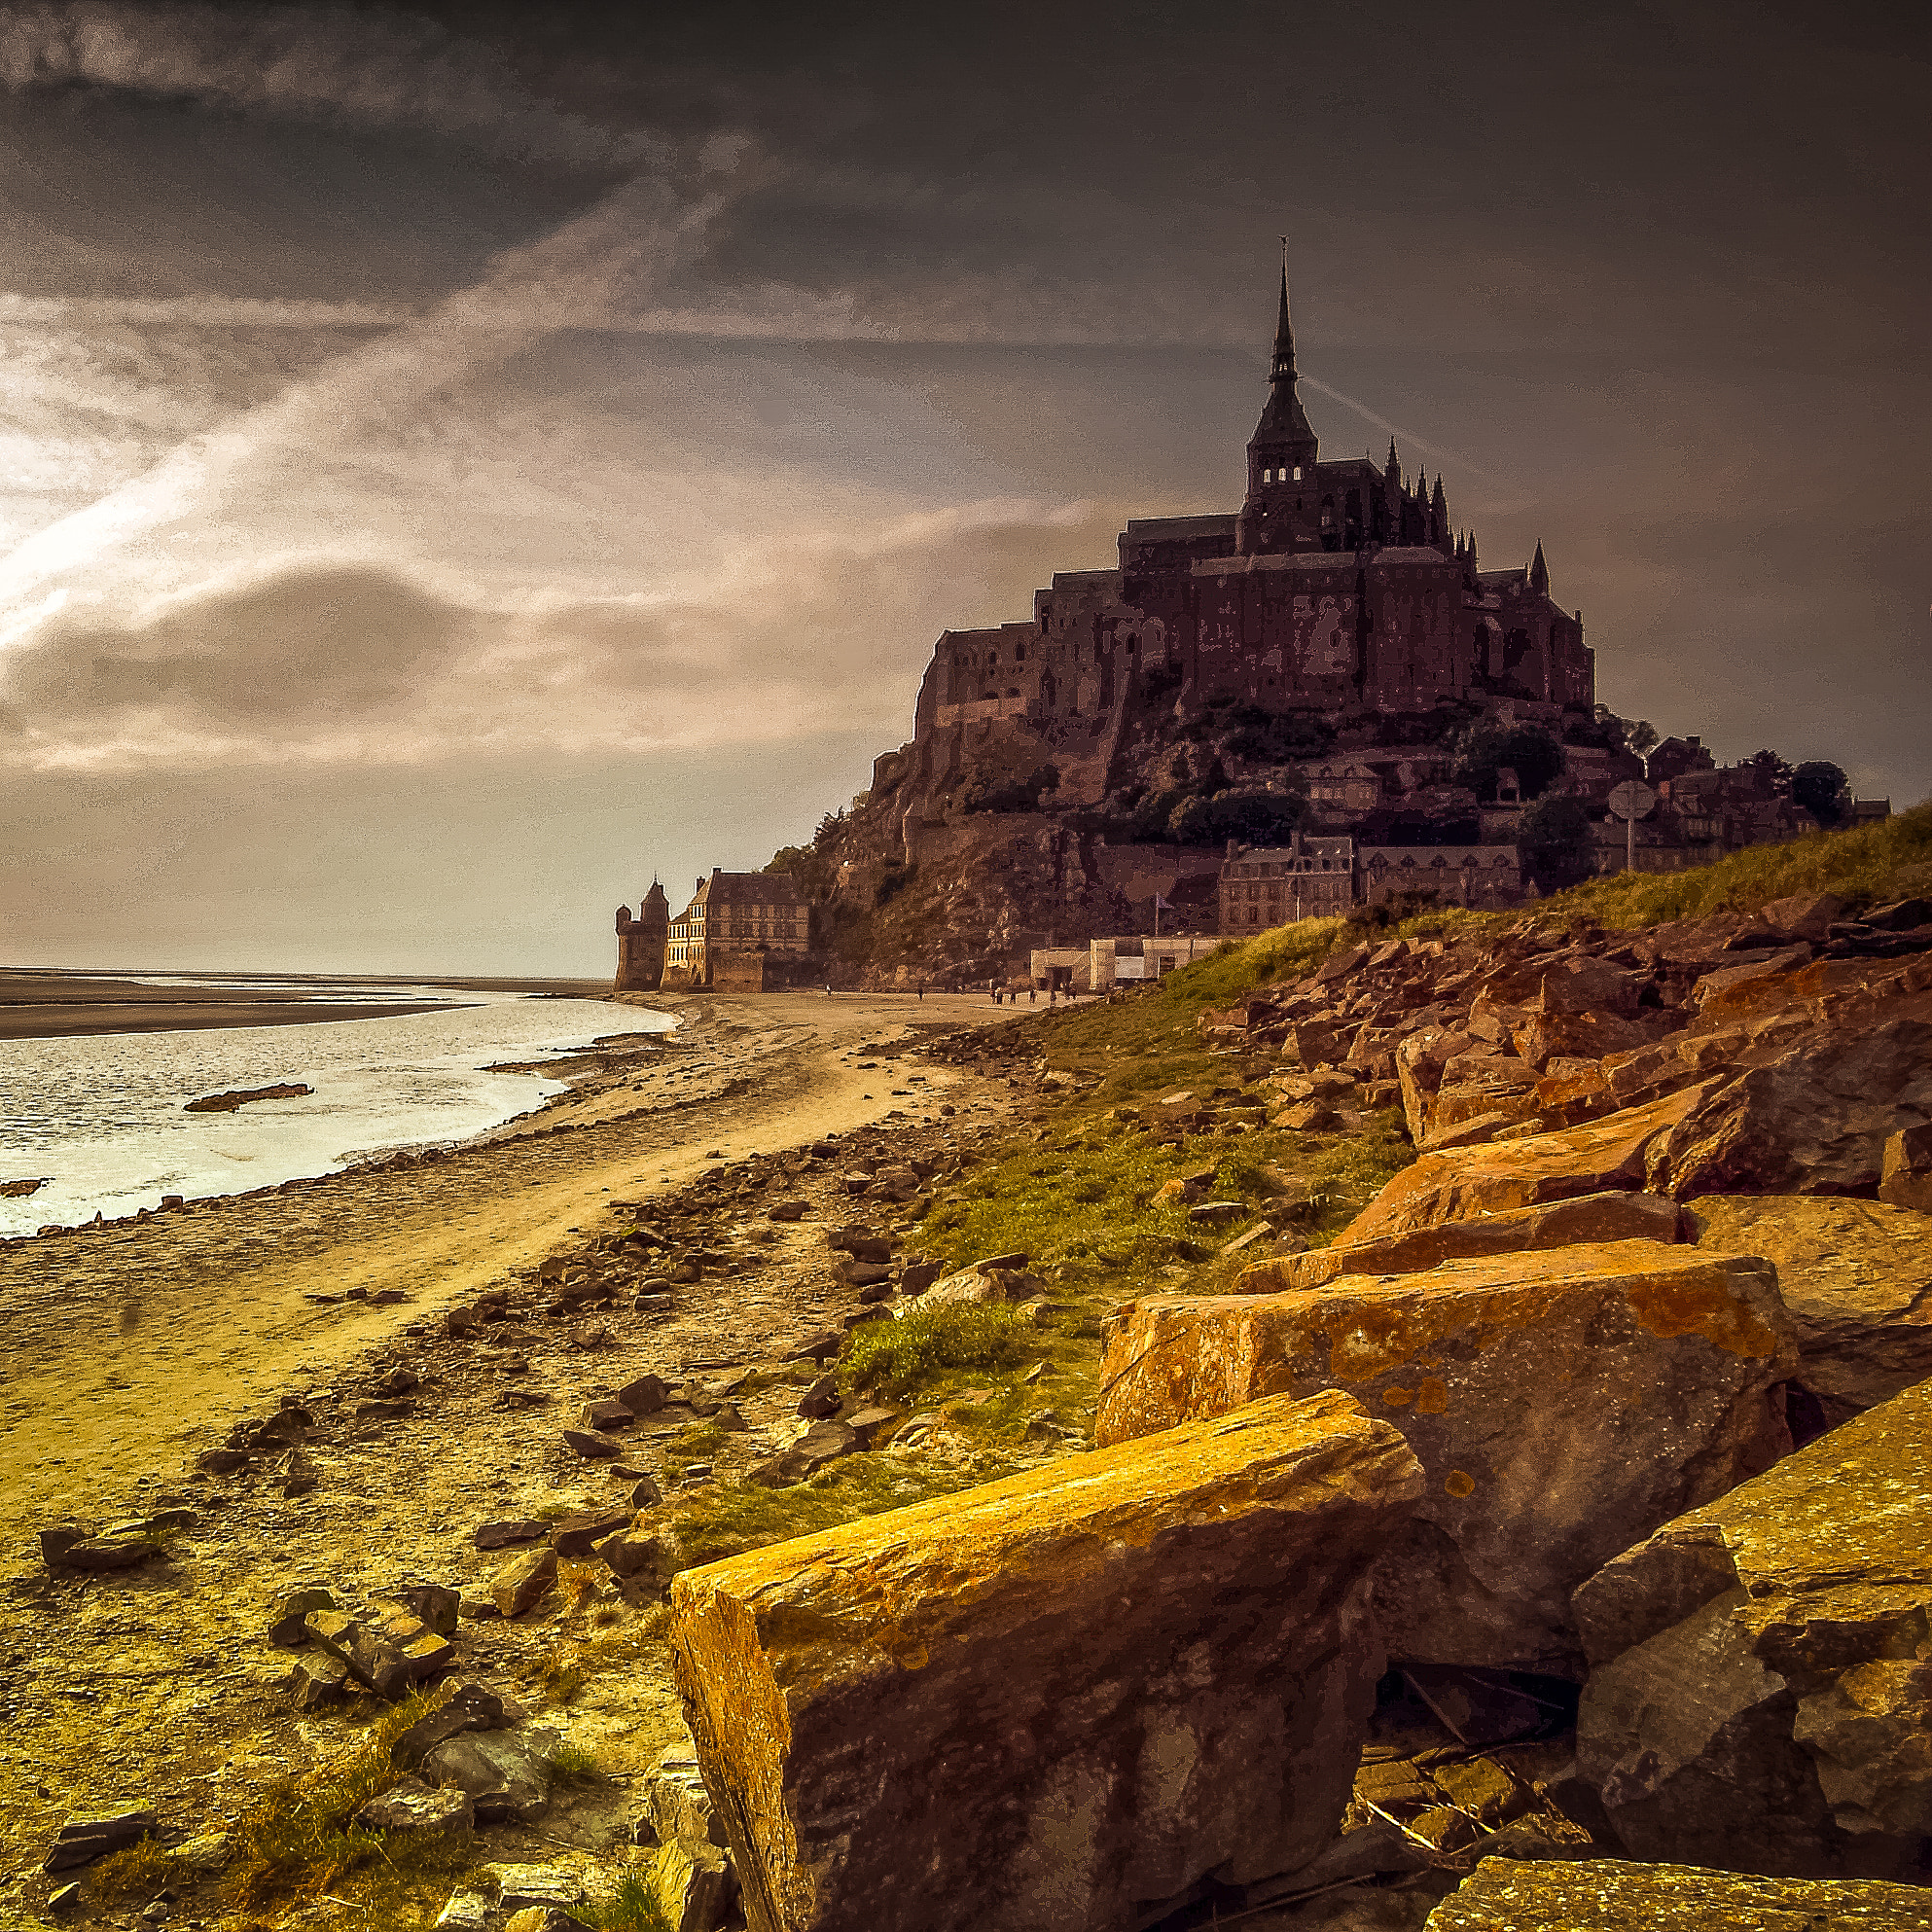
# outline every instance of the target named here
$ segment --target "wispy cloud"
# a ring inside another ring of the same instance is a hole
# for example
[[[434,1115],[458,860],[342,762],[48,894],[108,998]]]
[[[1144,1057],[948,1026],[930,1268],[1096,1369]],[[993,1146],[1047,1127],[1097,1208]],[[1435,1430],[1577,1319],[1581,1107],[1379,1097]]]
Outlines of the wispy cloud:
[[[80,86],[197,103],[224,110],[373,129],[425,132],[495,154],[570,164],[633,168],[663,158],[663,144],[633,126],[606,127],[532,93],[496,49],[416,17],[365,8],[276,6],[245,9],[151,0],[75,0],[0,9],[0,86],[17,92]]]

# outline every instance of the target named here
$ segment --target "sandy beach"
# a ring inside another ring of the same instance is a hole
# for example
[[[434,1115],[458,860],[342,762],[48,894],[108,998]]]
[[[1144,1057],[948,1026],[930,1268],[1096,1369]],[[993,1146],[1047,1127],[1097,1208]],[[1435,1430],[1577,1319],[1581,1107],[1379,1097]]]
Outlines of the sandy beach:
[[[126,1223],[12,1242],[0,1248],[0,1342],[8,1371],[0,1391],[0,1524],[16,1539],[51,1515],[113,1506],[141,1476],[161,1476],[283,1390],[327,1380],[330,1368],[456,1300],[536,1265],[555,1248],[594,1230],[610,1199],[638,1200],[691,1179],[714,1153],[736,1159],[878,1120],[912,1103],[886,1064],[864,1070],[852,1049],[904,1032],[987,1022],[996,1013],[973,996],[771,994],[651,999],[682,1020],[675,1035],[625,1040],[562,1065],[573,1091],[477,1140],[426,1161],[361,1168]],[[305,1300],[354,1287],[407,1296],[395,1306]],[[675,1076],[641,1091],[635,1075],[644,1058]]]

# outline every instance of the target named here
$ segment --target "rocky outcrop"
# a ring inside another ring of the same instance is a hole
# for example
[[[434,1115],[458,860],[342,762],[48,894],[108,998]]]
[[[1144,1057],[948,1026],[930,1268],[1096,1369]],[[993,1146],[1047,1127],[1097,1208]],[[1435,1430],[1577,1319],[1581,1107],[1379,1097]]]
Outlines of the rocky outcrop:
[[[284,1083],[249,1090],[235,1090],[198,1097],[186,1103],[183,1110],[191,1112],[234,1112],[244,1105],[259,1101],[310,1096],[315,1090],[304,1083]]]
[[[1305,1404],[1277,1398],[1240,1413],[681,1573],[672,1585],[670,1632],[677,1680],[707,1784],[730,1841],[753,1932],[801,1932],[916,1923],[929,1932],[1106,1932],[1211,1872],[1235,1883],[1303,1865],[1323,1847],[1344,1807],[1382,1660],[1368,1609],[1370,1561],[1415,1503],[1420,1472],[1396,1431],[1332,1391]]]
[[[1432,1268],[1445,1261],[1631,1239],[1675,1242],[1683,1238],[1683,1212],[1675,1202],[1643,1193],[1610,1192],[1431,1226],[1365,1242],[1333,1246],[1259,1262],[1243,1270],[1235,1286],[1238,1293],[1266,1294],[1314,1288],[1344,1274],[1403,1274]]]
[[[1389,1650],[1403,1659],[1581,1674],[1583,1658],[1568,1607],[1571,1592],[1614,1553],[1698,1500],[1709,1500],[1769,1464],[1786,1444],[1782,1383],[1796,1363],[1792,1331],[1767,1266],[1643,1240],[1444,1265],[1388,1281],[1347,1275],[1314,1290],[1265,1297],[1152,1297],[1130,1305],[1110,1323],[1095,1433],[1101,1444],[1125,1442],[1269,1396],[1345,1389],[1401,1429],[1426,1474],[1413,1522],[1390,1542],[1376,1590]]]
[[[1862,1932],[1932,1932],[1932,1890],[1884,1882],[1774,1879],[1677,1864],[1638,1864],[1597,1859],[1581,1865],[1487,1857],[1462,1885],[1428,1916],[1425,1932],[1714,1932],[1714,1928],[1753,1928],[1753,1932],[1825,1932],[1827,1928],[1857,1927]]]
[[[1578,1724],[1578,1764],[1631,1855],[1789,1876],[1909,1876],[1932,1823],[1932,1387],[1927,1383],[1853,1419],[1725,1496],[1667,1523],[1592,1577],[1575,1595],[1576,1620],[1592,1665]]]
[[[1834,1426],[1932,1377],[1932,1217],[1887,1204],[1840,1198],[1706,1196],[1685,1210],[1706,1250],[1762,1256],[1775,1264],[1782,1296],[1797,1328],[1800,1361],[1795,1380],[1818,1403],[1817,1427]]]

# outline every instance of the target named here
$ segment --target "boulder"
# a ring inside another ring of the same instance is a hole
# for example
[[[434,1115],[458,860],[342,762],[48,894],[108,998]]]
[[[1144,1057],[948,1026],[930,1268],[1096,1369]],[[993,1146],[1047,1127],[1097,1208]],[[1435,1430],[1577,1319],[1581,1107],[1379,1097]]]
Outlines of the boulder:
[[[423,1777],[466,1793],[472,1801],[478,1825],[505,1822],[527,1823],[542,1815],[549,1806],[550,1781],[544,1756],[561,1740],[554,1730],[467,1733],[448,1738],[427,1753],[422,1761]]]
[[[1235,1293],[1266,1294],[1315,1288],[1342,1274],[1385,1275],[1416,1272],[1449,1260],[1633,1239],[1674,1243],[1683,1238],[1684,1211],[1673,1201],[1644,1193],[1609,1192],[1431,1226],[1358,1244],[1328,1247],[1258,1262],[1244,1270],[1235,1284]]]
[[[565,1427],[560,1434],[565,1447],[587,1460],[614,1459],[625,1454],[625,1445],[611,1436],[595,1431]]]
[[[432,1750],[448,1738],[467,1732],[492,1729],[504,1723],[506,1707],[501,1698],[478,1683],[459,1684],[444,1702],[407,1728],[390,1743],[390,1763],[401,1771],[412,1770]]]
[[[295,1663],[284,1682],[295,1709],[304,1711],[324,1708],[340,1700],[346,1693],[349,1680],[348,1664],[333,1655],[321,1653],[304,1656]]]
[[[1337,1245],[1347,1245],[1481,1215],[1615,1190],[1636,1191],[1646,1187],[1646,1155],[1653,1142],[1687,1117],[1706,1094],[1707,1086],[1698,1085],[1577,1127],[1424,1156],[1393,1177],[1374,1201],[1337,1237]]]
[[[582,1405],[577,1414],[577,1425],[583,1430],[597,1433],[631,1427],[636,1418],[635,1414],[620,1401],[610,1398],[596,1398]]]
[[[1835,1429],[1737,1488],[1666,1523],[1591,1577],[1575,1594],[1576,1621],[1592,1665],[1578,1719],[1577,1763],[1630,1854],[1791,1877],[1903,1876],[1913,1871],[1932,1823],[1932,1677],[1926,1633],[1932,1615],[1932,1384],[1922,1384]]]
[[[594,1555],[617,1575],[661,1592],[667,1589],[673,1575],[690,1561],[674,1533],[666,1527],[656,1527],[640,1521],[597,1544]]]
[[[679,1838],[698,1838],[724,1846],[725,1841],[694,1752],[687,1746],[675,1746],[663,1753],[644,1782],[644,1817],[656,1839],[665,1843]]]
[[[671,1394],[670,1386],[656,1375],[648,1374],[631,1380],[615,1392],[615,1400],[634,1417],[656,1413],[663,1407]]]
[[[726,1851],[703,1837],[673,1837],[662,1842],[652,1863],[647,1882],[667,1932],[713,1932],[724,1920],[733,1890],[732,1871]]]
[[[1849,997],[1821,1023],[1810,1025],[1764,1064],[1751,1065],[1716,1090],[1709,1091],[1647,1152],[1649,1186],[1682,1199],[1712,1193],[1870,1194],[1880,1185],[1886,1142],[1899,1131],[1932,1123],[1932,989],[1908,996],[1868,1002]]]
[[[1454,1262],[1388,1280],[1345,1275],[1316,1289],[1271,1296],[1153,1297],[1128,1305],[1109,1321],[1095,1433],[1100,1444],[1126,1442],[1270,1396],[1347,1389],[1403,1432],[1428,1479],[1412,1524],[1390,1542],[1376,1592],[1389,1651],[1403,1660],[1581,1675],[1583,1657],[1570,1612],[1570,1592],[1612,1556],[1664,1521],[1764,1469],[1787,1444],[1782,1383],[1796,1362],[1795,1339],[1768,1264],[1639,1240]]]
[[[1818,1426],[1833,1426],[1932,1377],[1932,1218],[1888,1204],[1836,1197],[1705,1196],[1684,1210],[1703,1249],[1762,1256],[1776,1265],[1781,1294],[1796,1326],[1800,1359],[1795,1380],[1819,1403]]]
[[[1309,1402],[1262,1401],[1242,1412],[686,1571],[671,1586],[674,1670],[707,1788],[720,1811],[754,1932],[918,1924],[924,1932],[1100,1932],[1135,1920],[1137,1902],[1174,1897],[1206,1873],[1235,1884],[1306,1863],[1329,1840],[1346,1803],[1382,1659],[1367,1604],[1371,1559],[1416,1500],[1419,1472],[1396,1431],[1333,1392]]]
[[[493,1550],[517,1544],[539,1541],[549,1533],[550,1524],[542,1520],[528,1519],[495,1520],[480,1524],[472,1535],[475,1547],[481,1550]]]
[[[1889,1136],[1882,1151],[1878,1196],[1881,1200],[1898,1207],[1932,1215],[1932,1123],[1901,1129]]]
[[[784,1450],[749,1468],[744,1480],[764,1487],[779,1487],[802,1482],[835,1460],[861,1450],[865,1446],[858,1432],[846,1423],[834,1419],[815,1420],[804,1435]]]
[[[525,1553],[502,1567],[491,1582],[490,1594],[500,1616],[513,1617],[523,1613],[548,1593],[555,1584],[557,1572],[557,1556],[554,1550],[546,1548]]]
[[[1883,1882],[1777,1879],[1672,1863],[1635,1864],[1602,1858],[1580,1864],[1489,1857],[1428,1916],[1425,1932],[1716,1932],[1716,1928],[1750,1928],[1750,1932],[1932,1932],[1932,1890]]]
[[[401,1587],[394,1592],[395,1599],[411,1612],[429,1631],[447,1637],[455,1635],[459,1617],[460,1593],[448,1586],[430,1584],[414,1584]]]

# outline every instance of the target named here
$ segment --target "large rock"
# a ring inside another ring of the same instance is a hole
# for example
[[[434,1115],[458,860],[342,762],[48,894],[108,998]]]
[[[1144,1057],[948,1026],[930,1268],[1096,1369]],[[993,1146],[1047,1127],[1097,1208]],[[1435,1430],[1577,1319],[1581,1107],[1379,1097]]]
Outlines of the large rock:
[[[466,1792],[473,1802],[476,1823],[531,1822],[548,1808],[551,1789],[546,1756],[560,1741],[558,1734],[546,1728],[515,1731],[466,1732],[439,1743],[421,1759],[422,1778]]]
[[[1431,1226],[1354,1245],[1337,1245],[1257,1263],[1242,1270],[1234,1289],[1248,1295],[1315,1288],[1343,1274],[1396,1274],[1415,1272],[1449,1260],[1632,1239],[1674,1243],[1683,1238],[1683,1211],[1674,1201],[1643,1193],[1606,1193]]]
[[[86,1865],[111,1852],[125,1849],[155,1834],[158,1825],[155,1811],[150,1807],[137,1806],[76,1813],[68,1817],[60,1827],[41,1868],[45,1873],[53,1874]]]
[[[1675,1864],[1634,1864],[1606,1859],[1575,1864],[1490,1857],[1427,1917],[1426,1932],[1719,1932],[1719,1928],[1770,1932],[1932,1932],[1932,1889],[1882,1882],[1775,1879]]]
[[[1932,1217],[1886,1204],[1843,1198],[1705,1196],[1686,1209],[1703,1248],[1765,1257],[1776,1266],[1781,1294],[1796,1325],[1800,1354],[1796,1380],[1817,1400],[1821,1425],[1838,1424],[1932,1377]]]
[[[1782,1382],[1795,1364],[1794,1335],[1766,1264],[1642,1240],[1469,1261],[1385,1280],[1346,1275],[1318,1289],[1267,1297],[1152,1297],[1130,1305],[1110,1321],[1095,1433],[1102,1444],[1123,1442],[1273,1395],[1346,1389],[1401,1429],[1426,1471],[1426,1489],[1412,1525],[1390,1540],[1376,1601],[1390,1651],[1405,1660],[1581,1674],[1583,1659],[1569,1609],[1570,1592],[1612,1556],[1670,1518],[1764,1469],[1786,1444]]]
[[[1925,1383],[1844,1424],[1727,1495],[1669,1522],[1591,1578],[1576,1593],[1576,1618],[1592,1665],[1579,1716],[1577,1761],[1630,1854],[1787,1876],[1899,1876],[1914,1870],[1932,1819],[1932,1384]]]
[[[1882,1154],[1878,1198],[1890,1204],[1932,1215],[1932,1123],[1899,1130],[1887,1138]]]
[[[1614,1190],[1641,1190],[1646,1184],[1645,1155],[1653,1142],[1683,1120],[1706,1094],[1705,1086],[1696,1086],[1577,1127],[1424,1156],[1393,1177],[1376,1199],[1337,1238],[1337,1245],[1348,1245],[1471,1217]]]
[[[1650,1152],[1651,1185],[1681,1199],[1718,1192],[1829,1194],[1876,1191],[1881,1178],[1884,1147],[1893,1133],[1932,1122],[1932,990],[1868,1004],[1848,997],[1824,1022],[1807,1028],[1767,1063],[1749,1067],[1702,1100]]]
[[[1369,1565],[1415,1502],[1420,1474],[1397,1432],[1332,1391],[1305,1404],[1279,1399],[1145,1442],[1063,1458],[1043,1469],[683,1573],[671,1589],[674,1668],[706,1783],[722,1816],[753,1932],[919,1925],[922,1932],[1109,1932],[1210,1871],[1235,1884],[1302,1865],[1325,1844],[1345,1806],[1382,1658],[1367,1604]]]

